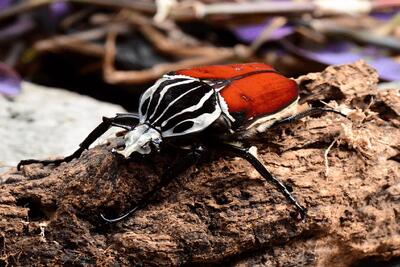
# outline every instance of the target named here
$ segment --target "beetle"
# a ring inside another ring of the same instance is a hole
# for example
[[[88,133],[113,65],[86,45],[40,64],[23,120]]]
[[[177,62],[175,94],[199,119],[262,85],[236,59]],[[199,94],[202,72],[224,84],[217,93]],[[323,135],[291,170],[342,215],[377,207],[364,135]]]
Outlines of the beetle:
[[[135,154],[148,155],[177,144],[181,145],[186,154],[180,161],[179,166],[172,167],[164,173],[158,185],[143,197],[133,208],[119,218],[109,219],[101,214],[102,218],[108,222],[117,222],[127,217],[138,209],[145,207],[155,194],[183,171],[196,164],[206,149],[220,149],[247,160],[259,173],[262,177],[275,186],[298,211],[302,219],[306,214],[306,210],[292,195],[290,191],[283,183],[273,176],[254,154],[251,149],[240,144],[253,139],[257,134],[262,133],[273,126],[294,121],[310,115],[331,112],[345,116],[335,109],[317,108],[312,108],[302,112],[297,111],[299,96],[299,89],[295,81],[286,77],[279,73],[272,67],[263,63],[244,63],[240,64],[221,65],[198,67],[171,72],[164,75],[143,93],[140,98],[138,113],[123,113],[111,118],[103,117],[103,121],[90,133],[73,154],[64,158],[55,160],[23,160],[17,165],[18,169],[25,165],[34,163],[51,164],[57,165],[79,157],[91,144],[111,127],[120,127],[126,130],[124,137],[124,144],[120,147],[113,148],[113,152],[117,153],[128,159]]]

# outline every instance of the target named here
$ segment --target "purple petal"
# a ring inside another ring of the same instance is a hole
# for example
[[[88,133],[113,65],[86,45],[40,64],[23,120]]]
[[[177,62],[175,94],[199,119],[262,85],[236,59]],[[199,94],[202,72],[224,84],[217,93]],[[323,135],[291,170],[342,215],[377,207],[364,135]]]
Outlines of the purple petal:
[[[261,24],[254,25],[248,26],[241,26],[234,29],[234,33],[241,41],[245,42],[250,43],[257,39],[265,28],[266,26],[270,24],[270,20],[267,20],[267,21]],[[273,31],[269,37],[269,40],[274,41],[279,40],[293,33],[294,32],[294,28],[290,26],[286,25],[284,26],[279,28]]]
[[[8,66],[2,63],[0,63],[0,94],[6,95],[7,96],[11,96],[11,97],[16,95],[20,92],[21,88],[21,79],[17,73],[12,69]]]
[[[381,79],[391,81],[400,80],[400,64],[391,58],[383,55],[381,51],[375,47],[370,47],[364,48],[348,43],[336,43],[328,45],[321,49],[305,49],[294,45],[288,42],[282,42],[285,48],[293,53],[305,58],[327,65],[333,65],[350,63],[362,59],[375,68],[378,72]]]

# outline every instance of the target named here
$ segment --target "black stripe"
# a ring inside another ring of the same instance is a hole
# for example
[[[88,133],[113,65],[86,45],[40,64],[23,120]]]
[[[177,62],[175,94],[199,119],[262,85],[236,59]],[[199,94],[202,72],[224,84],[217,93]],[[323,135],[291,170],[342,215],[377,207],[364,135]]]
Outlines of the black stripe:
[[[144,115],[145,115],[148,109],[150,98],[150,96],[148,96],[146,100],[143,103],[140,108],[141,114]]]
[[[173,128],[173,133],[176,134],[182,133],[193,127],[194,123],[193,121],[187,121],[183,122],[179,124]]]
[[[150,119],[149,117],[149,122],[154,123],[156,119],[158,124],[164,119],[169,117],[183,109],[176,110],[176,106],[182,105],[186,105],[186,101],[190,100],[192,95],[196,93],[201,87],[203,83],[196,81],[192,81],[191,83],[178,85],[171,88],[166,92],[161,100],[159,105],[155,111],[154,116]],[[195,87],[199,87],[199,88],[185,95],[175,103],[171,107],[171,102],[175,100],[186,92],[192,89],[197,88]],[[157,118],[168,108],[167,112],[159,119]]]
[[[203,83],[197,82],[195,83],[197,83],[195,87],[200,86],[199,88],[185,95],[180,99],[168,108],[168,110],[162,116],[155,124],[155,126],[161,126],[162,123],[170,118],[176,114],[189,107],[197,105],[204,96],[212,90],[214,89],[208,85]]]
[[[172,84],[186,80],[187,79],[180,78],[176,78],[178,79],[169,79],[162,82],[159,86],[154,92],[151,96],[152,97],[147,109],[145,113],[142,113],[143,115],[146,114],[147,119],[154,111],[157,106],[158,102],[160,98],[160,93],[164,88],[165,87]]]
[[[168,121],[168,122],[163,128],[162,126],[162,131],[164,131],[168,130],[177,126],[182,122],[188,119],[194,119],[198,117],[203,114],[209,113],[209,114],[213,113],[218,106],[217,101],[216,95],[213,93],[204,103],[200,108],[192,112],[186,112],[175,117]],[[194,97],[193,96],[193,100],[192,105],[195,105],[200,101],[198,100],[202,98]],[[184,106],[181,110],[188,107],[189,106]],[[206,94],[202,94],[203,97]]]

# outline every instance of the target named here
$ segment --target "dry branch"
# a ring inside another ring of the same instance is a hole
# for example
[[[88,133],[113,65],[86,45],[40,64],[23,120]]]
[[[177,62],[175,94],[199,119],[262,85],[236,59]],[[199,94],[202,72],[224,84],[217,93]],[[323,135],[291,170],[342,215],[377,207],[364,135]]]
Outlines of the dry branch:
[[[96,44],[91,41],[100,39],[106,36],[109,31],[111,30],[118,33],[125,33],[129,30],[129,26],[122,24],[110,24],[108,25],[92,29],[71,34],[67,35],[55,36],[51,38],[38,41],[34,44],[34,48],[39,52],[55,51],[59,51],[70,50],[80,54],[90,55],[91,56],[104,57],[105,53],[105,49],[103,45]]]
[[[213,53],[206,56],[199,56],[186,58],[172,63],[159,64],[147,69],[135,71],[121,71],[115,69],[114,65],[116,50],[115,42],[116,40],[116,32],[111,32],[107,37],[106,44],[106,52],[104,61],[103,74],[105,81],[111,84],[140,84],[155,80],[164,74],[168,72],[192,67],[197,66],[214,64],[234,59],[236,57],[246,54],[247,49],[238,46],[232,49],[228,48],[213,48]],[[209,51],[205,49],[202,52]]]

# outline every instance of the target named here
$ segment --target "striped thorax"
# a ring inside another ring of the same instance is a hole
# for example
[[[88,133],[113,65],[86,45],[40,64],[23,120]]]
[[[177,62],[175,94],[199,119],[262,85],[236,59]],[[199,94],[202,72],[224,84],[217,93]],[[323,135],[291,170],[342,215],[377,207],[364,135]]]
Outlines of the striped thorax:
[[[164,138],[171,137],[180,136],[202,131],[209,126],[222,115],[233,120],[228,111],[227,106],[218,92],[210,85],[199,79],[182,75],[165,75],[155,83],[155,84],[145,91],[140,100],[139,111],[140,122],[134,129],[125,135],[125,149],[116,151],[128,158],[134,151],[143,154],[150,154],[152,146],[157,148]]]

